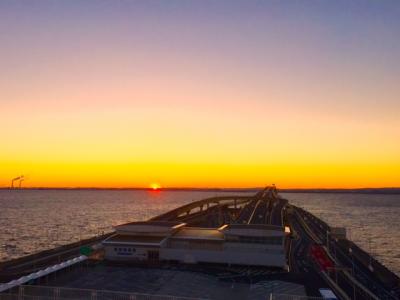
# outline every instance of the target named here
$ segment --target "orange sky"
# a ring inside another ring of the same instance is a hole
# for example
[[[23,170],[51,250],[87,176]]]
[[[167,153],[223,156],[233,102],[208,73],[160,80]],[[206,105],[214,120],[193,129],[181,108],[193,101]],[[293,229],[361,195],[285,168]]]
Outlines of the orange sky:
[[[219,3],[193,4],[171,10],[161,2],[140,5],[126,4],[106,9],[95,2],[82,3],[60,3],[47,8],[31,2],[17,6],[9,4],[0,9],[0,28],[8,28],[7,34],[1,35],[0,110],[1,145],[0,150],[0,187],[9,186],[11,179],[22,174],[26,176],[23,185],[29,187],[146,187],[155,182],[165,187],[253,187],[275,183],[280,188],[315,187],[379,187],[400,186],[400,58],[399,25],[390,8],[383,7],[377,12],[370,8],[347,7],[348,15],[336,16],[344,7],[333,7],[328,9],[292,7],[288,4],[264,4],[274,7],[258,7],[251,1],[243,7]]]

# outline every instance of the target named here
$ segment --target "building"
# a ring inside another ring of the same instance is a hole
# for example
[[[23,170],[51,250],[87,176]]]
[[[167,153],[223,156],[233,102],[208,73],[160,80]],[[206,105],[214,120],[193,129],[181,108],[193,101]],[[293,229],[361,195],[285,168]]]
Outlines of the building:
[[[159,261],[159,257],[160,249],[165,246],[167,239],[177,232],[182,227],[186,225],[185,223],[176,222],[150,221],[148,222],[134,222],[116,226],[116,233],[102,242],[105,248],[105,255],[106,259],[116,261]]]
[[[185,223],[175,222],[150,221],[146,222],[134,222],[116,226],[116,233],[102,242],[105,249],[105,259],[112,261],[139,262],[148,262],[171,261],[193,264],[198,263],[212,263],[280,267],[284,268],[286,264],[284,245],[285,232],[283,227],[270,225],[236,224],[225,225],[219,228],[210,228],[188,227]]]

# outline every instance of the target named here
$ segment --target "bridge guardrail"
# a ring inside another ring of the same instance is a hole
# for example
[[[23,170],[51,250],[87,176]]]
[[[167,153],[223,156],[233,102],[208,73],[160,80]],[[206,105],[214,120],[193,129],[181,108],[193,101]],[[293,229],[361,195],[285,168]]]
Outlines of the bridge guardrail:
[[[70,300],[77,299],[100,300],[206,300],[204,299],[180,296],[166,295],[148,294],[136,293],[122,292],[103,290],[85,289],[61,287],[40,286],[28,285],[19,286],[18,292],[13,294],[0,294],[0,300],[51,300]]]
[[[271,300],[323,300],[323,298],[321,297],[300,296],[298,295],[280,294],[275,294],[273,293],[266,299]]]

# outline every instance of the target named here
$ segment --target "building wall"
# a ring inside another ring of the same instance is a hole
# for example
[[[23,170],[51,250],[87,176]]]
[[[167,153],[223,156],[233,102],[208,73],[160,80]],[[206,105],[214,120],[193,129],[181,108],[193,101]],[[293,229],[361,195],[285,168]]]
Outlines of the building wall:
[[[284,253],[284,246],[282,245],[261,244],[251,243],[244,243],[226,242],[224,245],[224,249],[230,251],[261,252],[282,253]]]
[[[105,245],[105,255],[106,259],[110,260],[119,261],[146,261],[148,258],[148,251],[152,250],[156,250],[159,248],[149,247],[140,247],[133,245]]]
[[[233,249],[225,249],[220,251],[204,250],[186,249],[160,248],[160,260],[174,260],[186,263],[196,263],[203,262],[210,263],[233,264],[243,265],[266,266],[280,267],[284,268],[286,264],[285,254],[280,251],[269,252],[261,251],[257,248],[252,250],[248,248],[244,251],[236,251]]]
[[[226,241],[228,242],[244,244],[254,244],[275,245],[281,245],[281,247],[284,243],[284,236],[280,235],[281,236],[256,236],[258,237],[250,236],[226,236]]]
[[[210,249],[197,249],[189,247],[175,245],[177,248],[163,247],[165,248],[147,247],[140,247],[132,245],[105,245],[105,251],[106,259],[113,261],[148,261],[148,251],[159,250],[159,260],[170,260],[179,261],[183,263],[198,263],[202,262],[207,263],[235,264],[242,265],[267,266],[278,267],[285,267],[286,263],[285,254],[282,247],[273,246],[269,247],[257,244],[249,244],[225,243],[223,247]]]
[[[224,245],[223,241],[216,241],[218,242],[212,241],[197,240],[179,239],[174,239],[172,238],[167,241],[165,245],[166,248],[183,249],[205,250],[211,250],[218,251],[223,250]]]
[[[284,236],[283,232],[274,231],[268,232],[270,235],[261,235],[259,231],[251,230],[252,235],[244,230],[235,230],[240,232],[238,235],[226,234],[225,239],[198,239],[191,237],[173,237],[165,238],[158,246],[129,243],[121,243],[109,244],[105,243],[105,255],[107,260],[122,261],[143,261],[168,260],[179,261],[185,263],[212,263],[246,265],[279,267],[284,268],[286,265],[286,260],[284,248]],[[160,252],[154,253],[154,250]]]

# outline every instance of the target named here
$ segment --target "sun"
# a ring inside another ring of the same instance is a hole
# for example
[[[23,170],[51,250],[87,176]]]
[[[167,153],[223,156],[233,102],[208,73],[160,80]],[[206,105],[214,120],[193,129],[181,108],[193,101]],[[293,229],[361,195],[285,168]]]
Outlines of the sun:
[[[156,183],[151,183],[150,185],[150,189],[154,191],[156,191],[160,190],[161,187],[160,184]]]

